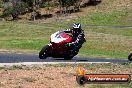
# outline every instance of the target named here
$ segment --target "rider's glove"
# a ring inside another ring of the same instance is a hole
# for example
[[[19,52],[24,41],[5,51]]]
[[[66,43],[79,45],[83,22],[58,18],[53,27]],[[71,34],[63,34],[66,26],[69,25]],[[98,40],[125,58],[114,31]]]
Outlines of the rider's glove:
[[[69,48],[70,47],[74,46],[74,42],[70,43],[68,43]]]

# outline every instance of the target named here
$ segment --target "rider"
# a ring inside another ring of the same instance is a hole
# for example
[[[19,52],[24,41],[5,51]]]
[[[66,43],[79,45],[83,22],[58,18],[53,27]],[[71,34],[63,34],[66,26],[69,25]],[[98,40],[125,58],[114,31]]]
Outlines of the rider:
[[[79,49],[83,46],[81,45],[85,42],[84,35],[85,37],[84,33],[83,29],[82,31],[81,24],[79,23],[75,23],[74,25],[73,23],[73,28],[71,29],[67,29],[63,31],[66,33],[71,33],[73,38],[73,42],[69,43],[68,44],[69,47],[74,51],[80,50]]]

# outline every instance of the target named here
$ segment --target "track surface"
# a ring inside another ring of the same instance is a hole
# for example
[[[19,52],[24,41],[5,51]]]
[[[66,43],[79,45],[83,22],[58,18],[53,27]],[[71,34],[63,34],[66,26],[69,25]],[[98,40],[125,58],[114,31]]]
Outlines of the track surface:
[[[65,60],[62,58],[54,58],[48,57],[47,59],[43,59],[43,60],[38,58],[38,55],[34,54],[22,54],[8,53],[0,53],[0,63],[13,63],[28,62],[59,62],[57,63],[62,62],[78,62],[93,63],[119,63],[130,62],[126,59],[113,59],[99,58],[89,58],[75,57],[71,60]]]

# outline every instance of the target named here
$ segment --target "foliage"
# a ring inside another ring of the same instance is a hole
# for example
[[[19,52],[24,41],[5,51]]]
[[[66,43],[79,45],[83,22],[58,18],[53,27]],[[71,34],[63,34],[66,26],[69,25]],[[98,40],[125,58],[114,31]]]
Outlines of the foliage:
[[[66,12],[67,12],[71,5],[72,6],[75,8],[73,9],[75,13],[75,10],[79,11],[80,10],[80,6],[81,0],[59,0],[60,7],[63,7],[61,8],[66,7],[65,13]]]
[[[0,1],[0,8],[4,7],[3,6],[2,1]]]
[[[58,3],[54,2],[46,1],[47,2],[42,2],[40,5],[41,8],[49,7],[53,7],[58,6]]]
[[[23,13],[27,11],[25,10],[29,7],[28,6],[26,3],[22,2],[17,2],[15,3],[11,3],[6,6],[8,7],[5,7],[3,12],[3,16],[6,17],[11,15],[15,17],[18,16],[18,15]],[[10,6],[10,4],[11,4],[11,5]]]

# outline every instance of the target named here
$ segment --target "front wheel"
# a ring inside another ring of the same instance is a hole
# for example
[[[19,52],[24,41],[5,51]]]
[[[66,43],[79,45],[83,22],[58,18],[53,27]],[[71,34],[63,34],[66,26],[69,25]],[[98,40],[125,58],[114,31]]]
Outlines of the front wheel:
[[[46,45],[46,47],[45,45],[39,53],[39,58],[42,59],[46,59],[48,56],[48,52],[47,54],[49,47],[49,45]]]
[[[128,60],[132,61],[132,53],[130,53],[129,57],[128,55]]]

